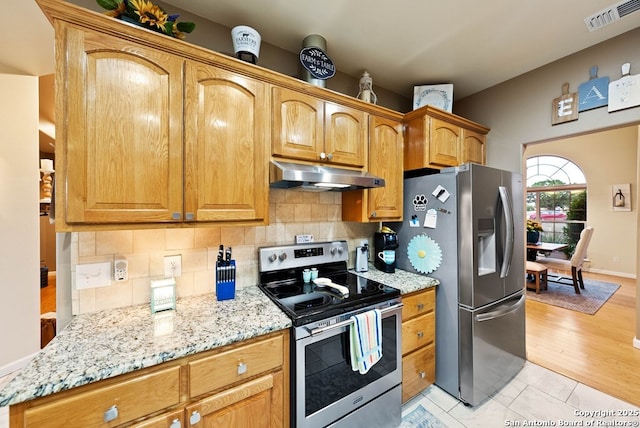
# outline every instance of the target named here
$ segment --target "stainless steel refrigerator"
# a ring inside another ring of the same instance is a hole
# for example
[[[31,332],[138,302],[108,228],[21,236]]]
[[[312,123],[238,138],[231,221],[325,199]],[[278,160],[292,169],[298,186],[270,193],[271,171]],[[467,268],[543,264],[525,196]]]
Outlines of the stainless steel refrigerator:
[[[462,166],[440,170],[419,170],[406,172],[404,184],[404,222],[387,224],[398,233],[397,268],[434,277],[441,282],[436,289],[436,385],[462,401],[471,405],[478,404],[502,388],[522,367],[525,361],[524,226],[522,178],[519,174],[475,164],[466,164]]]

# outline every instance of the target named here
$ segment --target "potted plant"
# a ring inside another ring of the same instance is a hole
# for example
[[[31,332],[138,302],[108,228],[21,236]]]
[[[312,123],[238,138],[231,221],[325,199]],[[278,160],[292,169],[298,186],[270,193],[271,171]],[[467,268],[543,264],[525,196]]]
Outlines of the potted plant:
[[[527,235],[527,243],[535,244],[535,243],[539,242],[540,238],[540,234],[543,230],[541,223],[536,220],[531,219],[527,219],[526,225]]]

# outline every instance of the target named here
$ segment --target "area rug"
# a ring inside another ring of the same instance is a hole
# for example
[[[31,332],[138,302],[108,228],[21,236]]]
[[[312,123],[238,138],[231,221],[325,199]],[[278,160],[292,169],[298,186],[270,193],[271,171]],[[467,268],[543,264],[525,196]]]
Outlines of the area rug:
[[[527,298],[531,300],[540,302],[572,310],[586,313],[591,315],[595,314],[614,293],[621,286],[617,284],[591,280],[584,280],[585,290],[581,289],[581,294],[576,294],[572,283],[565,281],[561,284],[553,282],[548,282],[547,290],[540,290],[540,294],[536,294],[534,290],[527,290]],[[553,274],[549,274],[550,278],[553,278]]]
[[[397,428],[446,428],[446,425],[428,411],[421,405],[418,406],[402,418],[402,424]]]

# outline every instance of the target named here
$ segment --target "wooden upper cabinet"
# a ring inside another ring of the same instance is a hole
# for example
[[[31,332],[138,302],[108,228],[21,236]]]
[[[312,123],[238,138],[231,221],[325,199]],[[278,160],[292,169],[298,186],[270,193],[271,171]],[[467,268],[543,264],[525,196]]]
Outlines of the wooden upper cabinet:
[[[208,65],[187,61],[185,87],[185,219],[201,221],[255,221],[266,220],[268,212],[268,141],[269,105],[266,84],[243,76]]]
[[[362,111],[322,100],[313,96],[280,87],[273,87],[272,98],[272,154],[279,157],[360,167],[365,166],[367,129],[366,124],[366,114]]]
[[[332,103],[327,102],[324,107],[325,111],[325,139],[324,150],[330,163],[354,166],[357,167],[364,167],[365,163],[367,136],[367,127],[366,114],[362,111]]]
[[[369,119],[369,150],[368,171],[372,174],[385,179],[385,187],[344,192],[342,199],[342,219],[346,221],[373,222],[396,220],[401,220],[403,213],[403,136],[401,122],[370,114]]]
[[[460,141],[462,131],[460,127],[435,118],[430,118],[429,147],[429,155],[430,163],[442,166],[458,166]]]
[[[58,110],[64,118],[57,140],[63,155],[57,173],[58,203],[67,223],[124,223],[173,221],[182,211],[182,97],[183,61],[169,54],[150,48],[144,47],[107,35],[68,25],[63,27],[63,35],[58,35],[58,46],[63,45],[58,57],[65,60],[57,65],[57,85],[62,96]]]
[[[486,157],[486,135],[490,130],[481,125],[463,118],[430,106],[426,106],[406,114],[404,119],[405,131],[404,168],[410,170],[424,168],[439,168],[455,166],[468,162],[474,162],[484,164]]]
[[[461,142],[462,144],[460,152],[461,158],[461,163],[473,162],[480,164],[486,164],[486,135],[471,130],[463,129]]]

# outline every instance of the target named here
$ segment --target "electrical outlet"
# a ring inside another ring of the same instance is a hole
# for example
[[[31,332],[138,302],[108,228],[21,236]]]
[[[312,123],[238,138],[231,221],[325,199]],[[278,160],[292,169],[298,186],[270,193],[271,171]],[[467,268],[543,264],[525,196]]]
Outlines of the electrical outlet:
[[[181,261],[181,255],[173,255],[169,256],[164,256],[164,270],[165,278],[172,278],[180,277],[182,272]]]
[[[80,264],[76,266],[76,289],[82,289],[109,286],[111,285],[111,262],[101,262],[103,263]]]

